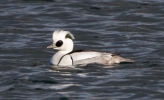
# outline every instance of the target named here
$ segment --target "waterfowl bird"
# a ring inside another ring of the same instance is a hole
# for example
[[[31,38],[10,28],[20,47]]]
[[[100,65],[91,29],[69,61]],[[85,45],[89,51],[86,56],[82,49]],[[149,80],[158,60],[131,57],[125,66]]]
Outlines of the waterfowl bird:
[[[74,43],[73,44],[73,39],[75,39],[73,35],[69,31],[59,30],[55,30],[52,36],[53,42],[54,43],[46,48],[52,48],[58,50],[58,52],[51,57],[50,63],[54,65],[65,66],[81,64],[97,63],[106,65],[110,65],[115,63],[128,62],[134,62],[133,60],[124,58],[119,56],[115,54],[103,52],[92,51],[86,50],[77,50],[73,51]]]

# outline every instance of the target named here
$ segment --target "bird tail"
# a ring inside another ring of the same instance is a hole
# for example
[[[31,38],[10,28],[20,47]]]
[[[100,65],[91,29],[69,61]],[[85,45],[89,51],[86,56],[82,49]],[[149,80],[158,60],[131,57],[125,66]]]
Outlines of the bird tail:
[[[121,57],[121,56],[116,55],[112,55],[112,57],[109,61],[108,59],[108,64],[117,63],[129,63],[136,62],[134,60]]]

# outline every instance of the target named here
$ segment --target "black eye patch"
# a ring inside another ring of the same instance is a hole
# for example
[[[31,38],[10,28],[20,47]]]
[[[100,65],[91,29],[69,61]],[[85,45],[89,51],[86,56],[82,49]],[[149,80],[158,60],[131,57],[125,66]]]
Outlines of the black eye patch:
[[[59,47],[61,47],[63,45],[63,41],[61,40],[60,40],[56,42],[56,46]]]

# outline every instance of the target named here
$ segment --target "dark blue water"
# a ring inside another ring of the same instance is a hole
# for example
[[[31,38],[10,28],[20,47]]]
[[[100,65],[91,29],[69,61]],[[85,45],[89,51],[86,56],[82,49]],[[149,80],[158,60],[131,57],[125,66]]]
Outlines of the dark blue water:
[[[0,100],[163,100],[164,96],[164,41],[164,0],[139,0],[96,0],[68,0],[70,1],[62,0],[5,0],[0,2]],[[46,47],[52,43],[51,37],[54,30],[61,29],[71,31],[75,37],[75,49],[81,49],[85,48],[91,50],[95,50],[105,52],[115,52],[120,54],[124,57],[133,59],[137,61],[136,63],[128,64],[117,64],[109,66],[94,64],[70,67],[56,67],[49,64],[50,57],[57,51],[51,50],[47,50]]]

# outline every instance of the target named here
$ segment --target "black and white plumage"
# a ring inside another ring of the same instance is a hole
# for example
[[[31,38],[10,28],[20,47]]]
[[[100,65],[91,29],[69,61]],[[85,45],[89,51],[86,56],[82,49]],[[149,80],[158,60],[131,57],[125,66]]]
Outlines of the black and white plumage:
[[[103,52],[91,51],[83,50],[79,50],[73,51],[74,44],[73,43],[73,39],[75,39],[73,35],[68,31],[60,30],[56,30],[53,34],[52,38],[54,43],[46,48],[52,48],[58,50],[58,52],[51,57],[50,63],[55,64],[53,65],[65,66],[81,64],[97,63],[106,65],[110,65],[115,63],[126,62],[134,62],[133,60],[124,58],[119,56],[115,54]]]

